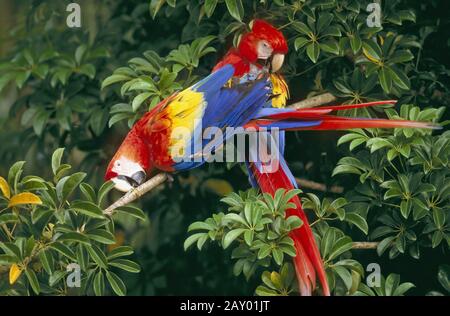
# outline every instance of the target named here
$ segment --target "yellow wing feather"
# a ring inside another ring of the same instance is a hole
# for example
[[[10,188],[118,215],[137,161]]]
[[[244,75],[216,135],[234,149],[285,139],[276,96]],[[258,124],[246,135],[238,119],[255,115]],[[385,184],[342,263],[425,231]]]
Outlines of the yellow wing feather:
[[[272,99],[272,106],[276,108],[283,108],[285,107],[290,96],[289,94],[289,90],[288,86],[286,82],[282,76],[278,74],[271,74],[270,77],[272,84],[272,93],[274,96]]]

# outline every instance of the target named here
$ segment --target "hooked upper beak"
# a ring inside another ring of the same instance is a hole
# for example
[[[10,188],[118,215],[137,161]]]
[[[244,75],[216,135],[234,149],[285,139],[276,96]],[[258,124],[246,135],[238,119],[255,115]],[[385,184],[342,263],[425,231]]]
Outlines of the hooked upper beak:
[[[139,186],[145,182],[146,178],[147,177],[145,172],[143,171],[139,171],[129,176],[123,175],[119,175],[112,179],[112,180],[115,184],[116,189],[121,190],[119,191],[127,192],[134,188],[138,187]]]
[[[282,67],[284,62],[285,55],[281,54],[274,54],[271,61],[271,72],[275,73],[275,72],[279,71]]]

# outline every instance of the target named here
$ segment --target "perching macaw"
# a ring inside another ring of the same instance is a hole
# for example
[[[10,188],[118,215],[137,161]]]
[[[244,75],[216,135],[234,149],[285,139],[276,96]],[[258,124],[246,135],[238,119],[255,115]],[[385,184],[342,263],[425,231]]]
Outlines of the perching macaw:
[[[202,137],[206,128],[215,127],[224,131],[221,143],[233,136],[225,132],[226,127],[243,127],[247,129],[276,128],[281,130],[326,129],[342,129],[372,127],[405,127],[430,128],[429,124],[417,122],[369,119],[352,119],[328,115],[333,111],[378,104],[393,103],[391,101],[354,105],[298,110],[275,108],[284,106],[288,96],[287,86],[282,77],[273,72],[281,68],[283,57],[287,52],[286,42],[281,33],[264,21],[255,21],[251,32],[243,37],[238,49],[231,51],[209,76],[190,87],[167,98],[147,113],[133,126],[106,169],[105,180],[113,180],[116,189],[127,192],[143,183],[150,174],[157,170],[172,172],[187,170],[201,165],[206,161],[202,149],[210,143]],[[316,272],[322,285],[323,295],[329,295],[329,290],[320,254],[299,200],[296,196],[292,201],[297,206],[287,212],[287,216],[295,215],[301,218],[304,224],[291,233],[297,252],[294,262],[299,283],[299,287],[301,295],[310,295],[315,287]],[[253,185],[259,186],[263,192],[274,193],[278,188],[291,189],[296,188],[295,180],[281,155],[279,159],[280,167],[276,173],[266,173],[259,163],[248,163]],[[257,60],[270,61],[271,65],[264,66],[259,64]],[[282,138],[278,145],[281,152],[284,146]]]

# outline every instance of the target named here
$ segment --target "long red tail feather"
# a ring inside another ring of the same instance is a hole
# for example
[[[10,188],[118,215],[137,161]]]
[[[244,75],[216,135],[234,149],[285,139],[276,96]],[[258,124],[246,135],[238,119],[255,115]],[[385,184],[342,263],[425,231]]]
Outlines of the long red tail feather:
[[[294,263],[295,267],[301,295],[306,296],[311,295],[316,283],[316,272],[321,284],[324,295],[329,296],[330,292],[321,256],[307,218],[302,208],[300,200],[296,195],[290,202],[295,203],[295,208],[287,209],[286,216],[297,216],[303,221],[303,225],[299,228],[291,232],[290,236],[294,241],[297,255],[294,259]],[[252,172],[254,178],[257,182],[263,192],[274,195],[277,189],[282,188],[287,190],[291,190],[295,188],[294,184],[290,181],[289,177],[281,164],[276,172],[270,173],[260,172],[254,163],[249,163],[249,171]]]
[[[269,127],[278,127],[283,130],[342,130],[360,128],[411,128],[438,129],[442,127],[430,123],[404,120],[377,119],[367,118],[352,118],[329,115],[330,112],[336,111],[368,107],[386,104],[394,104],[398,101],[392,100],[380,101],[357,104],[328,106],[312,109],[303,109],[288,111],[275,112],[271,114],[251,121],[246,124],[245,128],[255,128],[257,129]]]

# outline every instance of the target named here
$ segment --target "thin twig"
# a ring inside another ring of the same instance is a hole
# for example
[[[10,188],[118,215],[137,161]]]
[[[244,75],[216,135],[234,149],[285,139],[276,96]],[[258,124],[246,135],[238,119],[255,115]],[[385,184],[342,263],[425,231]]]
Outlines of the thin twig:
[[[315,107],[326,104],[332,102],[336,100],[336,97],[334,96],[330,93],[323,93],[325,94],[318,95],[314,97],[289,105],[288,108],[302,109]]]
[[[352,245],[352,249],[376,249],[379,243],[380,242],[353,242]]]
[[[296,181],[300,187],[302,187],[318,191],[325,192],[329,192],[339,194],[343,193],[344,189],[343,187],[338,186],[334,186],[328,187],[324,184],[323,183],[319,183],[309,180],[301,178],[295,178]]]
[[[130,203],[141,197],[145,194],[163,183],[172,178],[168,174],[164,173],[160,173],[150,179],[138,187],[128,192],[122,197],[102,212],[106,215],[112,216],[114,210],[125,205]]]

